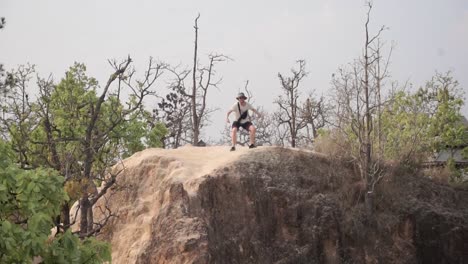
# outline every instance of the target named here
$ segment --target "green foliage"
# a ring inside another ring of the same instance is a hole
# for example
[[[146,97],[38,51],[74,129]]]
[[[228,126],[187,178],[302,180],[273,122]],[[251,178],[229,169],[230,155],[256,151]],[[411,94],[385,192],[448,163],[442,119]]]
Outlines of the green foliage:
[[[63,179],[50,170],[42,170],[42,169],[26,171],[17,168],[12,162],[11,150],[4,143],[0,142],[0,151],[7,154],[0,157],[0,205],[0,238],[0,263],[17,263],[30,262],[33,256],[39,255],[43,252],[47,238],[53,225],[52,218],[59,213],[60,205],[67,197],[62,188]]]
[[[124,150],[123,157],[128,157],[135,153],[144,149],[147,147],[162,147],[164,138],[168,131],[164,124],[159,122],[152,128],[148,127],[148,122],[144,116],[139,116],[128,121],[121,126],[122,131],[120,139],[122,142],[124,147],[123,150]]]
[[[418,95],[408,93],[400,90],[394,97],[391,106],[384,110],[382,117],[382,130],[385,137],[385,157],[388,159],[398,160],[417,159],[424,158],[430,151],[430,138],[428,128],[431,121],[427,113],[424,109],[426,102]]]
[[[89,263],[93,264],[102,263],[107,261],[111,261],[111,250],[109,244],[92,238],[88,238],[82,241],[79,240],[77,236],[73,235],[70,231],[64,233],[57,236],[46,250],[43,256],[42,256],[44,263],[58,264],[79,263]]]
[[[37,166],[66,167],[68,175],[75,178],[81,178],[82,167],[79,162],[83,162],[86,149],[83,144],[88,128],[93,130],[92,139],[87,139],[94,149],[93,170],[99,175],[105,168],[110,166],[120,158],[127,157],[138,151],[142,150],[148,146],[160,146],[161,134],[165,133],[161,126],[157,126],[157,131],[153,131],[149,124],[150,113],[144,110],[142,106],[129,114],[129,110],[137,106],[137,98],[131,97],[125,108],[118,95],[109,93],[102,104],[94,126],[90,127],[92,122],[91,117],[97,111],[96,106],[99,99],[97,94],[98,84],[96,80],[86,75],[86,68],[83,64],[75,63],[66,73],[64,78],[55,86],[42,93],[36,105],[40,114],[35,120],[40,120],[41,122],[29,126],[31,131],[30,136],[32,142],[42,142],[38,144],[32,143],[30,147],[30,162]],[[61,164],[54,164],[53,157],[54,150],[57,154],[57,158]],[[50,140],[56,143],[52,146]],[[46,121],[51,124],[48,128]],[[11,145],[18,145],[13,141]]]
[[[466,142],[465,131],[466,129],[464,125],[461,121],[462,117],[460,110],[463,104],[463,92],[458,88],[459,83],[448,73],[444,74],[438,73],[429,81],[427,83],[425,87],[420,89],[417,94],[422,98],[424,103],[428,106],[428,115],[430,119],[428,135],[433,138],[432,145],[433,150],[437,151],[462,145]]]
[[[437,73],[431,81],[427,82],[426,86],[413,93],[402,91],[397,92],[393,97],[392,103],[385,109],[382,115],[382,120],[383,134],[385,138],[385,157],[389,159],[406,160],[426,160],[431,153],[468,144],[467,129],[461,121],[462,117],[460,111],[463,101],[463,96],[458,87],[458,82],[454,80],[450,73],[444,74]]]
[[[54,224],[52,220],[60,211],[60,205],[68,199],[66,194],[62,187],[64,178],[57,175],[57,173],[49,169],[23,170],[19,169],[12,161],[14,155],[10,148],[4,143],[0,141],[0,190],[0,263],[31,263],[34,256],[41,256],[46,259],[46,263],[83,263],[87,260],[91,263],[101,263],[105,261],[110,261],[110,249],[108,244],[94,239],[89,239],[81,241],[69,231],[56,237],[49,238]]]
[[[99,109],[98,83],[95,79],[87,76],[84,64],[75,63],[66,73],[64,78],[56,85],[51,81],[38,80],[40,91],[35,102],[24,102],[27,96],[11,97],[8,105],[12,118],[4,118],[2,124],[8,124],[4,137],[9,139],[7,144],[2,143],[0,150],[2,167],[0,173],[0,233],[0,263],[17,263],[30,262],[33,256],[41,256],[48,263],[90,263],[99,263],[110,260],[110,249],[108,244],[92,239],[81,240],[68,231],[58,234],[53,238],[49,238],[50,230],[54,227],[53,218],[68,211],[60,212],[61,206],[66,202],[71,203],[80,198],[83,193],[94,191],[94,184],[98,184],[108,168],[123,157],[128,156],[149,146],[160,146],[162,139],[167,132],[164,125],[150,122],[151,114],[143,109],[135,97],[131,97],[128,103],[124,106],[117,94],[107,93]],[[13,165],[15,163],[26,164],[28,168],[48,168],[50,169],[22,170]],[[12,87],[18,90],[11,95],[19,95],[23,86]],[[22,112],[14,112],[15,109],[26,109],[24,116]],[[85,174],[84,166],[92,169]],[[97,113],[96,120],[91,119]],[[91,156],[87,151],[92,149]]]
[[[450,173],[450,179],[449,177],[450,182],[455,183],[461,182],[460,181],[462,177],[462,171],[456,168],[455,160],[453,158],[449,158],[447,162],[446,167]]]
[[[122,149],[122,157],[124,158],[128,157],[137,152],[143,150],[147,147],[162,147],[164,138],[168,131],[164,124],[160,122],[153,124],[152,121],[152,117],[150,112],[143,109],[139,109],[131,114],[126,121],[122,123],[112,131],[111,136],[118,140],[120,142]],[[130,108],[135,104],[135,99],[133,96],[130,101]]]
[[[466,147],[462,150],[461,154],[463,158],[464,159],[468,159],[468,147]]]
[[[322,137],[326,136],[330,134],[330,130],[323,128],[321,128],[317,130],[317,133],[319,137],[322,136]]]
[[[437,106],[436,111],[432,118],[432,121],[430,125],[430,135],[435,138],[434,144],[434,148],[438,150],[460,146],[466,142],[465,131],[466,129],[464,125],[461,121],[462,117],[460,113],[460,110],[463,104],[463,99],[459,97],[450,90],[451,87],[444,87],[437,91]]]
[[[97,87],[97,81],[93,78],[86,77],[86,67],[82,64],[74,63],[76,64],[67,71],[64,79],[59,83],[51,94],[50,98],[43,98],[50,101],[51,116],[57,129],[60,134],[59,136],[65,138],[74,139],[83,137],[86,129],[86,126],[90,119],[92,110],[91,107],[94,102],[97,101],[96,91]]]
[[[147,140],[146,144],[150,147],[155,147],[159,148],[162,147],[164,138],[167,134],[168,133],[168,129],[166,127],[163,123],[156,123],[156,125],[148,132],[147,136]]]

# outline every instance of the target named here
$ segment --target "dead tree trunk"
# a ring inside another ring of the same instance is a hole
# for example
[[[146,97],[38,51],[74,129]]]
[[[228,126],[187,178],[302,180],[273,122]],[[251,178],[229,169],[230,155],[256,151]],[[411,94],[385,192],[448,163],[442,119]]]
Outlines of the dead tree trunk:
[[[193,82],[191,99],[192,113],[193,136],[193,145],[197,144],[199,140],[199,125],[200,121],[197,112],[197,107],[196,103],[197,83],[196,77],[197,69],[197,59],[198,37],[198,26],[197,22],[200,17],[199,13],[196,19],[195,18],[195,23],[194,27],[195,31],[194,52],[193,66],[192,75],[192,80]]]
[[[372,157],[372,142],[371,136],[373,128],[372,118],[370,106],[370,86],[369,82],[370,68],[376,59],[375,54],[371,51],[370,55],[370,46],[379,36],[385,27],[382,27],[376,35],[371,38],[369,36],[369,31],[370,13],[372,9],[372,3],[368,1],[368,8],[367,17],[365,25],[365,32],[364,61],[364,76],[363,85],[365,96],[364,100],[365,106],[365,119],[363,133],[364,139],[361,144],[364,153],[363,167],[362,172],[365,176],[366,182],[367,183],[366,206],[370,215],[373,211],[373,198],[374,196],[373,191],[376,181],[374,171],[370,171],[373,164]]]

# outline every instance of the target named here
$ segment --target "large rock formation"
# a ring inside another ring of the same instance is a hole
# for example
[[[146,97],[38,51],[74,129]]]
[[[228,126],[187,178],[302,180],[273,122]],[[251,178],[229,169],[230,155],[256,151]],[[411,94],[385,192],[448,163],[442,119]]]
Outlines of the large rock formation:
[[[109,207],[116,216],[98,237],[112,243],[113,263],[363,263],[468,263],[468,192],[437,184],[425,179],[409,175],[402,175],[395,171],[385,177],[377,188],[374,214],[370,216],[364,212],[362,185],[352,166],[338,162],[310,152],[274,147],[263,147],[255,149],[241,149],[230,153],[226,147],[186,147],[176,150],[149,149],[136,154],[123,162],[125,169],[118,177],[118,185],[106,196]]]

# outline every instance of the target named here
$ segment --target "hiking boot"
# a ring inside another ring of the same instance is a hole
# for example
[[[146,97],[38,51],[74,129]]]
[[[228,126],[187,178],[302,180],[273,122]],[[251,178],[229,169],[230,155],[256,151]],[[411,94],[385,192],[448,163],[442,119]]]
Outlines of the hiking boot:
[[[230,150],[231,151],[235,151],[236,150],[235,146],[232,146]]]
[[[249,145],[249,148],[255,148],[257,147],[253,144]]]

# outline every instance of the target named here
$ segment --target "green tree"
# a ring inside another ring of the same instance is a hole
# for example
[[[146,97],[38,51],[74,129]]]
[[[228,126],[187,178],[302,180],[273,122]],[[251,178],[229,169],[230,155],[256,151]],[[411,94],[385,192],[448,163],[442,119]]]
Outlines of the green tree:
[[[131,156],[131,155],[148,147],[163,147],[164,138],[168,132],[166,126],[162,123],[154,120],[154,118],[149,111],[142,109],[131,114],[127,122],[122,123],[118,129],[114,129],[113,133],[118,133],[113,136],[121,141],[122,149],[122,157],[125,158]]]
[[[51,229],[55,226],[52,220],[60,210],[60,205],[68,198],[62,187],[64,178],[59,176],[54,170],[48,169],[23,170],[14,165],[13,161],[14,153],[4,142],[0,140],[0,179],[0,238],[0,263],[31,263],[34,257],[41,257],[48,263],[81,263],[89,260],[89,263],[101,263],[110,260],[110,249],[109,244],[92,239],[80,240],[69,232],[55,236],[51,236]]]
[[[460,110],[463,103],[463,94],[458,87],[458,83],[449,72],[444,74],[438,73],[422,87],[413,93],[402,91],[398,91],[394,96],[382,115],[383,123],[383,132],[385,139],[385,157],[388,159],[398,160],[411,163],[415,162],[426,161],[432,153],[444,150],[449,150],[468,144],[468,138],[467,127],[463,124]]]
[[[432,146],[435,151],[438,151],[446,149],[453,149],[468,143],[465,124],[462,123],[462,116],[460,110],[464,103],[462,90],[458,87],[459,83],[452,77],[450,71],[444,74],[438,73],[426,84],[426,88],[419,90],[428,94],[429,104],[434,105],[434,112],[431,117],[431,121],[429,129],[429,134],[434,140]]]
[[[398,91],[394,96],[391,104],[384,109],[382,116],[382,129],[384,140],[383,146],[385,159],[398,160],[404,163],[412,163],[416,161],[421,161],[426,159],[431,152],[430,144],[431,140],[428,129],[430,125],[431,121],[426,109],[427,103],[419,94],[413,94],[403,91]]]
[[[64,185],[71,198],[70,203],[64,203],[61,214],[63,218],[55,220],[60,233],[71,227],[69,207],[74,201],[81,200],[80,238],[95,235],[107,222],[113,214],[109,213],[98,220],[94,219],[92,207],[116,181],[117,173],[112,171],[111,167],[122,159],[147,146],[158,146],[158,141],[166,132],[163,126],[151,123],[148,119],[150,115],[143,107],[143,98],[152,93],[148,90],[160,75],[164,65],[151,63],[143,81],[131,82],[134,71],[128,68],[131,61],[129,58],[121,64],[114,63],[115,70],[104,87],[100,87],[95,79],[86,75],[86,67],[82,64],[76,63],[66,73],[64,78],[56,85],[52,79],[38,79],[39,94],[36,101],[22,100],[29,97],[24,93],[26,85],[15,85],[10,87],[15,91],[4,106],[7,113],[2,120],[4,136],[14,148],[20,164],[26,164],[31,168],[43,167],[52,168],[65,178]],[[122,104],[121,93],[126,86],[132,92],[126,105]],[[18,75],[17,83],[22,84],[22,79],[27,79],[29,75]],[[119,85],[111,86],[117,79]],[[99,192],[96,185],[102,185]]]
[[[99,222],[95,221],[91,208],[106,192],[116,181],[117,174],[109,169],[122,158],[142,149],[141,138],[146,136],[145,127],[141,120],[144,120],[143,111],[143,98],[151,93],[149,89],[160,74],[164,64],[154,66],[151,61],[145,80],[139,81],[134,86],[130,81],[134,71],[126,71],[131,61],[129,57],[124,63],[115,64],[115,73],[111,75],[106,85],[99,92],[97,80],[86,75],[86,67],[82,64],[76,64],[67,71],[66,76],[56,85],[42,86],[39,102],[41,124],[33,134],[43,138],[38,138],[36,146],[41,149],[38,156],[42,158],[41,164],[49,164],[64,175],[67,180],[77,183],[80,189],[77,193],[80,197],[80,237],[91,236],[100,230],[110,218],[111,214],[104,216]],[[120,97],[123,88],[120,84],[112,91],[110,86],[116,79],[130,87],[133,92],[126,106],[122,105]],[[70,224],[68,218],[64,222],[65,228]],[[104,184],[98,193],[97,184]]]

